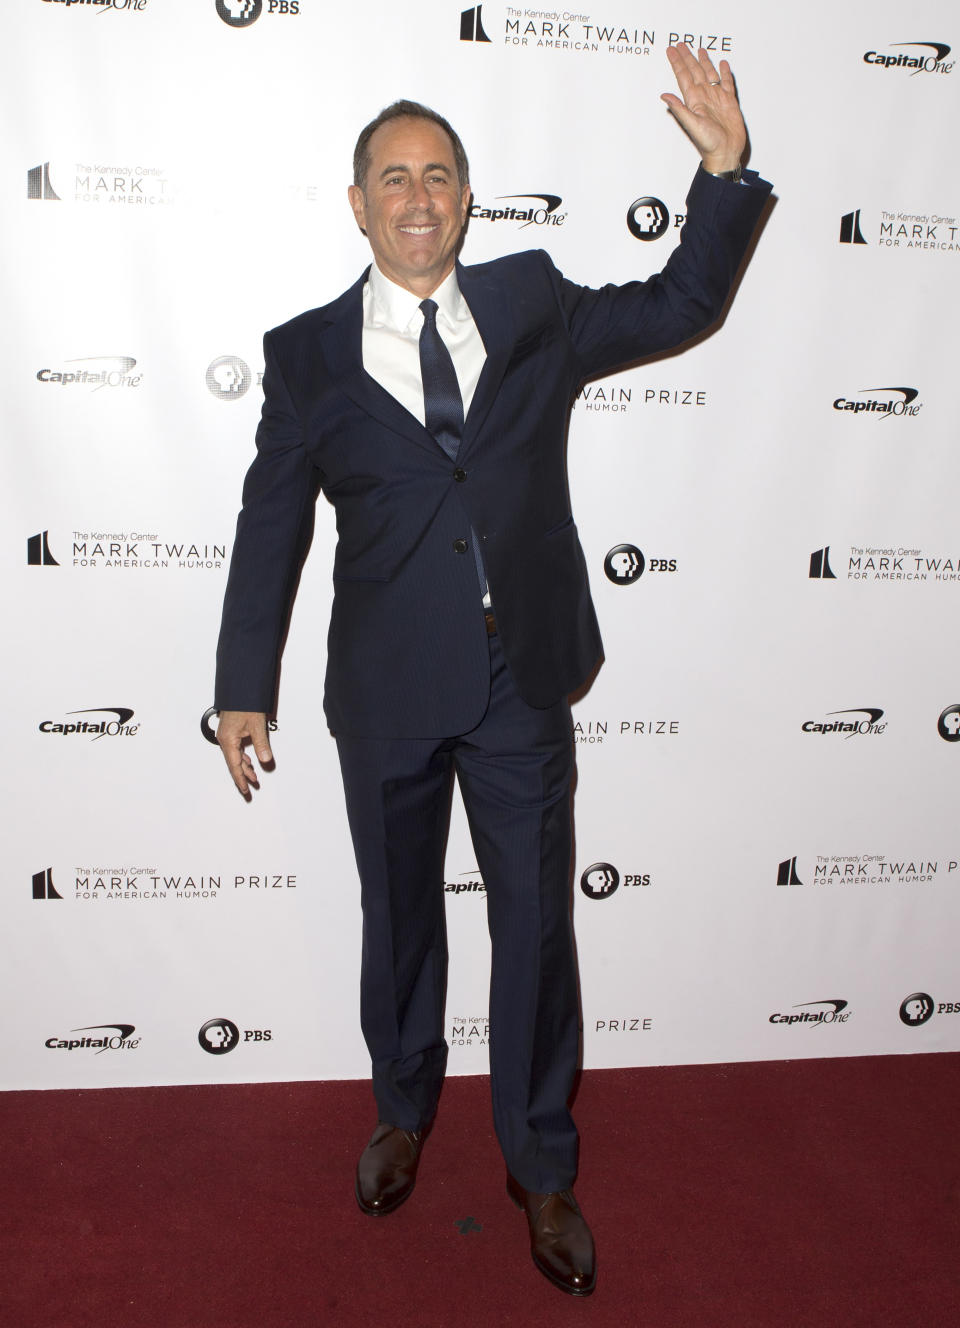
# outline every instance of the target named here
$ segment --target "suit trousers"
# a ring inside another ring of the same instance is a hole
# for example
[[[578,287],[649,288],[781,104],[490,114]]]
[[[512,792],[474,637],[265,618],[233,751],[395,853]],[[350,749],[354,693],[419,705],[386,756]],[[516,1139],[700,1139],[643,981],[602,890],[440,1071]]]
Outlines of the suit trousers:
[[[489,637],[491,680],[489,706],[473,731],[443,739],[399,740],[337,736],[348,814],[361,883],[363,930],[361,1024],[372,1062],[373,1088],[380,1119],[409,1130],[423,1130],[433,1119],[448,1057],[444,1021],[447,957],[443,869],[454,771],[458,779],[487,898],[487,919],[491,939],[490,1066],[494,1124],[508,1170],[524,1188],[542,1193],[571,1187],[576,1172],[578,1137],[568,1106],[579,1057],[579,993],[570,908],[573,748],[571,713],[566,699],[544,710],[531,707],[519,696],[503,657],[498,636]]]

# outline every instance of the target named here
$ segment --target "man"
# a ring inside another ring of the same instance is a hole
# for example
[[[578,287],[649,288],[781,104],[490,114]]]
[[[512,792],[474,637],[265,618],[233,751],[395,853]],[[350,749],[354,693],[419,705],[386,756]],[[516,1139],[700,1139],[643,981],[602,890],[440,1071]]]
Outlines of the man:
[[[470,197],[465,153],[448,122],[416,103],[397,102],[362,131],[348,200],[375,260],[356,285],[331,304],[298,317],[265,337],[264,407],[233,555],[218,656],[219,742],[242,795],[258,783],[245,743],[267,764],[266,715],[274,705],[278,653],[300,561],[310,536],[318,486],[336,507],[338,533],[325,691],[325,713],[338,745],[364,914],[360,1017],[372,1061],[378,1125],[357,1166],[356,1198],[367,1215],[387,1215],[410,1196],[445,1072],[443,1009],[447,961],[443,907],[443,857],[452,773],[456,770],[487,895],[492,948],[490,1013],[492,1113],[507,1167],[507,1193],[526,1213],[535,1265],[555,1286],[574,1295],[590,1294],[596,1279],[593,1239],[572,1194],[579,1140],[567,1106],[578,1059],[578,991],[569,909],[573,748],[568,696],[596,667],[601,644],[567,492],[563,439],[569,403],[582,380],[686,339],[718,316],[770,187],[739,166],[746,139],[729,66],[680,46],[667,50],[682,96],[663,97],[702,155],[681,243],[658,278],[595,292],[567,282],[543,252],[518,254],[471,268],[456,262]]]

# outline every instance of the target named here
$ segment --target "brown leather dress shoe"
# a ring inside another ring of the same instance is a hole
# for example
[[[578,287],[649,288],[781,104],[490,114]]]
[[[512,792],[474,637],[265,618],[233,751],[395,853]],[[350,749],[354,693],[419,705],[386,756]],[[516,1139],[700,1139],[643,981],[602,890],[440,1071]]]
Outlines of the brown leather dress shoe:
[[[571,1295],[586,1296],[592,1293],[596,1284],[596,1266],[594,1245],[591,1233],[570,1190],[547,1193],[525,1191],[509,1174],[507,1180],[507,1193],[514,1203],[526,1213],[530,1232],[532,1258],[539,1271],[555,1286]]]
[[[357,1164],[355,1195],[361,1211],[370,1216],[385,1215],[395,1210],[408,1198],[414,1188],[424,1133],[405,1130],[380,1121]]]

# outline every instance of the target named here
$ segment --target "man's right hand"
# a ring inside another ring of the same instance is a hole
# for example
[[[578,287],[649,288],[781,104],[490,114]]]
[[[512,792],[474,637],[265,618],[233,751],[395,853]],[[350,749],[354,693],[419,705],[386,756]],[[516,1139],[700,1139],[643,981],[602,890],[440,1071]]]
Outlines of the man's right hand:
[[[249,799],[251,785],[259,789],[259,781],[249,754],[245,749],[245,743],[249,740],[262,768],[273,763],[273,756],[267,736],[266,713],[223,710],[220,715],[217,733],[217,741],[222,751],[234,782],[242,795]]]

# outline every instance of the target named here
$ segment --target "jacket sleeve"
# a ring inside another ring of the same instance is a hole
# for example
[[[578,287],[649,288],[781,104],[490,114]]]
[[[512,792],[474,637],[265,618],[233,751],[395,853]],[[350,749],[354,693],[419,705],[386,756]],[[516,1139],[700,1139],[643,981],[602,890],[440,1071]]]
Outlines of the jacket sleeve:
[[[719,180],[699,168],[687,197],[687,217],[677,246],[661,272],[644,281],[591,289],[561,279],[559,294],[568,330],[585,378],[680,344],[718,319],[772,186],[752,171],[743,172],[745,184]]]
[[[215,702],[216,708],[268,712],[275,708],[280,648],[300,567],[312,537],[320,475],[304,450],[302,425],[282,372],[271,332],[264,337],[264,405],[256,436],[257,454],[245,477],[242,508],[238,521],[223,609],[217,656]]]

